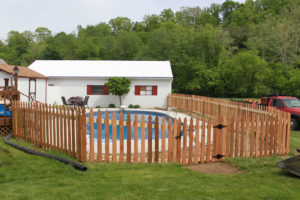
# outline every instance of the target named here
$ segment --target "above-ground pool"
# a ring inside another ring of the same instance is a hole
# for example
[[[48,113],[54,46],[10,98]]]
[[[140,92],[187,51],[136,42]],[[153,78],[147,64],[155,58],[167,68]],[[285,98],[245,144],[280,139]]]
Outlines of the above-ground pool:
[[[149,114],[152,118],[152,124],[155,124],[155,120],[156,116],[158,116],[159,122],[159,137],[161,140],[161,126],[162,118],[165,117],[166,123],[166,138],[168,138],[168,124],[169,118],[171,118],[173,122],[174,119],[168,115],[164,113],[152,111],[134,111],[130,111],[123,111],[124,129],[124,140],[128,139],[127,138],[127,129],[126,125],[127,117],[128,112],[130,113],[131,124],[132,122],[133,124],[135,114],[137,114],[138,118],[138,123],[142,122],[141,121],[142,115],[144,115],[145,119],[145,139],[148,139],[148,129],[147,127]],[[113,119],[112,118],[112,113],[115,112],[116,114],[116,120],[119,121],[120,119],[120,111],[109,111],[109,120]],[[103,122],[102,124],[102,142],[104,142],[105,136],[105,126]],[[94,123],[94,138],[96,139],[98,138],[97,131],[97,123]],[[117,139],[119,142],[120,138],[120,127],[117,123],[116,128],[117,126]],[[110,142],[112,139],[112,126],[110,123],[109,128],[109,136]],[[90,126],[88,121],[87,123],[87,136],[91,135],[90,134]],[[134,139],[134,128],[135,127],[131,126],[131,139]],[[141,129],[142,128],[138,127],[138,139],[141,139]],[[155,137],[155,130],[153,127],[152,132],[152,139],[156,138]],[[104,119],[105,117],[105,112],[101,112],[101,118]],[[94,117],[96,120],[97,116],[97,112],[94,113]],[[87,117],[89,117],[89,113],[88,112]]]

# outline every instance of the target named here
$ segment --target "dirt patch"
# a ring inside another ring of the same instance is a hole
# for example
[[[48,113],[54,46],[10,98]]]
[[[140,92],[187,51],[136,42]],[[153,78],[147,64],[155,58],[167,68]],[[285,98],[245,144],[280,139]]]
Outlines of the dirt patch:
[[[243,173],[243,171],[227,163],[223,162],[218,162],[216,163],[209,163],[194,165],[187,166],[187,168],[197,172],[204,173],[224,174],[238,174]]]

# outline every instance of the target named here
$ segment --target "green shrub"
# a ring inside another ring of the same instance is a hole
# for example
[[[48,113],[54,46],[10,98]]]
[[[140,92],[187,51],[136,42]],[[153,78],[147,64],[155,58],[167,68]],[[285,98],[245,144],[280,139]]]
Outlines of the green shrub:
[[[134,105],[134,108],[140,108],[140,105]]]
[[[115,108],[115,104],[109,104],[109,108]]]
[[[94,107],[97,108],[101,108],[101,106],[97,105],[99,106]]]
[[[130,103],[129,108],[134,108],[134,106],[135,105],[131,104]]]

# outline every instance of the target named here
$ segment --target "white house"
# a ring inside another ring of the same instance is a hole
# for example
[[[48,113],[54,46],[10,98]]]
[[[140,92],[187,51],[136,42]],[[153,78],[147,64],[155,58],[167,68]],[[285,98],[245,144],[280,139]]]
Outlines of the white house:
[[[47,96],[46,98],[47,82],[47,77],[26,67],[24,67],[18,66],[19,70],[18,75],[18,91],[20,91],[20,100],[23,101],[36,100],[40,102],[45,103]],[[10,87],[13,80],[13,70],[14,66],[9,65],[5,64],[0,64],[0,85],[3,90],[5,86],[6,86]]]
[[[75,60],[37,60],[30,65],[29,68],[48,77],[47,90],[47,103],[55,103],[62,104],[61,96],[63,96],[67,99],[73,96],[89,96],[88,106],[97,106],[106,107],[112,103],[119,107],[119,97],[109,94],[109,89],[104,85],[110,77],[125,77],[131,80],[130,92],[122,97],[122,104],[127,105],[131,104],[140,106],[146,108],[160,107],[165,109],[167,100],[167,96],[171,91],[173,77],[170,62],[168,61],[97,61],[91,60],[87,61]]]

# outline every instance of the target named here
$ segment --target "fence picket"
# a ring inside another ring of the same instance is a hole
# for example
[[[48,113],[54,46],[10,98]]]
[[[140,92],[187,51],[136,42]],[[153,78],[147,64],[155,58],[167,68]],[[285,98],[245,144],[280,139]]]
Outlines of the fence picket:
[[[105,125],[105,160],[108,164],[109,162],[109,114],[107,110],[105,112],[105,117],[104,121]]]
[[[235,138],[235,152],[234,156],[237,157],[239,156],[239,145],[240,141],[239,143],[240,139],[240,125],[241,121],[240,117],[235,118],[237,119],[236,122],[236,127],[235,131],[236,129]]]
[[[148,131],[148,155],[147,159],[148,163],[151,163],[152,161],[152,119],[151,115],[149,115],[148,120],[148,127],[147,125]]]
[[[197,115],[196,121],[196,125],[195,130],[196,128],[195,143],[195,150],[194,163],[198,164],[199,160],[199,147],[200,149],[199,142],[199,118]]]
[[[81,125],[81,147],[82,157],[82,161],[85,162],[87,161],[87,153],[86,144],[87,146],[86,137],[86,112],[84,106],[82,110],[81,120],[82,124]]]
[[[123,112],[121,112],[120,115],[119,128],[120,126],[120,159],[119,157],[120,163],[122,163],[124,162],[124,123]]]
[[[126,122],[127,130],[127,153],[126,160],[127,158],[127,163],[131,163],[131,116],[129,111],[127,114],[127,124]]]
[[[90,162],[94,162],[94,113],[92,108],[90,108],[89,124],[90,128],[90,155],[89,160]]]
[[[74,111],[74,107],[71,107],[70,110],[69,118],[70,124],[70,130],[71,128],[70,135],[70,140],[71,138],[70,145],[71,145],[70,152],[71,150],[70,154],[74,157],[76,157],[75,144],[76,140],[75,135],[75,120]]]
[[[254,144],[255,140],[255,116],[253,112],[252,114],[251,129],[251,137],[250,152],[250,156],[253,157],[254,153],[254,148],[255,142]]]
[[[168,163],[172,162],[173,155],[172,151],[173,151],[172,139],[173,141],[172,127],[173,129],[172,124],[172,120],[173,119],[169,118],[168,125]]]
[[[159,157],[159,120],[157,115],[155,118],[155,151],[154,162],[158,162],[159,160],[158,155]]]
[[[67,123],[68,129],[67,133],[68,141],[67,139],[68,145],[68,153],[71,157],[72,153],[72,148],[71,150],[72,143],[71,132],[72,134],[71,125],[71,118],[70,107],[67,107]]]
[[[207,131],[207,144],[206,157],[206,161],[208,164],[211,160],[211,118],[208,118]],[[198,126],[199,128],[199,123]],[[198,127],[197,129],[199,129]]]
[[[185,165],[186,165],[186,160],[187,144],[187,119],[185,116],[184,120],[183,131],[183,144],[182,159],[182,164]]]
[[[175,117],[173,124],[174,122],[173,129],[173,134],[172,132],[173,137],[171,138],[172,140],[172,147],[173,147],[172,151],[173,157],[172,159],[175,163],[177,156],[177,150],[178,136],[177,138],[178,129],[181,129],[181,125],[179,128],[178,125],[178,121]]]
[[[134,118],[134,164],[137,164],[138,162],[138,117],[137,113],[135,113]]]
[[[193,136],[194,128],[193,123],[193,119],[191,116],[190,120],[189,131],[189,152],[188,163],[190,166],[193,162],[193,138],[194,140]]]
[[[98,162],[102,162],[102,115],[100,109],[98,109],[97,114],[97,160]],[[121,121],[121,118],[120,119]]]
[[[142,114],[141,121],[141,158],[140,161],[141,159],[141,163],[145,163],[145,118],[144,114]]]
[[[166,130],[165,118],[163,115],[162,119],[161,130],[161,163],[164,164],[165,162],[165,146]]]
[[[177,145],[176,149],[177,153],[176,151],[176,162],[179,163],[181,162],[181,120],[182,119],[178,118],[177,123],[176,122],[175,120],[174,123],[176,123],[177,125],[178,126],[174,129],[177,129],[177,132],[175,136],[174,134],[174,138],[176,135],[176,147]]]
[[[114,111],[112,114],[112,162],[116,162],[117,160],[117,134],[116,119],[116,114]]]
[[[259,144],[260,130],[261,130],[260,127],[260,116],[258,113],[256,116],[256,133],[255,137],[256,135],[255,140],[255,157],[259,157]]]
[[[203,163],[204,163],[205,147],[205,120],[206,122],[205,117],[202,117],[201,128],[201,147],[200,158],[200,162]]]
[[[260,140],[261,138],[260,145],[260,157],[263,157],[264,155],[264,148],[265,134],[265,130],[264,132],[265,128],[265,115],[262,114],[261,117],[261,132],[260,130],[261,135]]]
[[[240,135],[241,139],[240,144],[240,157],[244,157],[245,145],[245,115],[243,114],[241,118],[241,131]],[[241,112],[244,113],[244,111]]]

